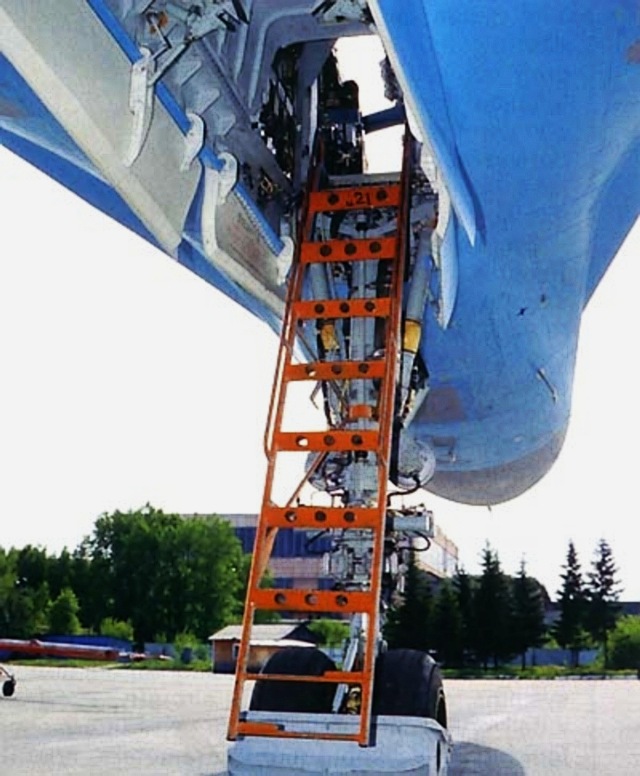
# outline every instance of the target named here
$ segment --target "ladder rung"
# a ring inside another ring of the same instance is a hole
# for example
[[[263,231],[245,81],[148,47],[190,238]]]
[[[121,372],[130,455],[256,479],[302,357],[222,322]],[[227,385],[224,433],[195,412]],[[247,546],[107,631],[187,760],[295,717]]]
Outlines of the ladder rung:
[[[302,264],[352,261],[361,260],[386,260],[395,258],[398,244],[397,238],[392,238],[347,240],[334,240],[323,242],[306,242],[301,245],[301,251],[300,260]]]
[[[244,678],[248,681],[274,681],[293,682],[316,683],[350,684],[361,685],[371,677],[361,672],[337,671],[328,671],[319,676],[301,675],[279,674],[251,673],[247,673]]]
[[[360,734],[351,734],[327,733],[312,731],[297,731],[285,730],[282,725],[271,723],[245,722],[238,722],[237,731],[238,735],[305,739],[350,741],[362,742],[362,738]]]
[[[265,507],[260,518],[265,521],[265,525],[269,527],[296,528],[312,528],[316,529],[335,528],[349,529],[380,528],[384,527],[385,509],[380,509],[360,507],[342,508],[331,507],[321,508],[303,506],[299,507]]]
[[[385,377],[386,365],[383,359],[368,361],[345,361],[323,362],[312,362],[304,364],[289,364],[285,367],[284,374],[285,379],[292,380],[312,380],[319,381],[357,379],[381,379]]]
[[[367,404],[350,404],[347,409],[347,413],[349,421],[354,421],[360,419],[374,419],[376,415],[376,409],[374,406]]]
[[[294,302],[292,306],[294,315],[298,319],[328,319],[362,317],[389,317],[391,310],[391,300],[387,297],[382,298],[331,300],[307,300]]]
[[[400,186],[396,184],[388,185],[353,187],[332,189],[310,193],[309,200],[309,212],[315,212],[378,208],[383,207],[398,207],[400,199]]]
[[[387,171],[388,172],[366,173],[332,176],[328,176],[328,184],[327,188],[352,187],[356,187],[366,185],[394,185],[400,182],[401,175],[399,171],[395,172]]]
[[[314,451],[318,452],[325,451],[378,451],[380,444],[380,434],[376,431],[343,431],[332,430],[325,432],[274,432],[273,446],[276,451],[293,452]]]
[[[354,591],[334,591],[278,589],[266,589],[256,588],[250,591],[250,600],[256,609],[271,611],[284,610],[301,612],[305,611],[354,613],[355,612],[368,613],[372,616],[377,616],[376,603],[372,592]]]

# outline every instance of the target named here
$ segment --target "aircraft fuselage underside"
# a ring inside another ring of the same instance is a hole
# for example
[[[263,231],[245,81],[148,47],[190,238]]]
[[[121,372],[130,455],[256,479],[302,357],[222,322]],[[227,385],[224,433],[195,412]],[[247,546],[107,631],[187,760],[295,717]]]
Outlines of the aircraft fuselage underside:
[[[358,153],[367,130],[406,118],[419,147],[424,192],[412,201],[412,230],[404,314],[412,355],[404,359],[404,453],[436,467],[427,488],[450,499],[477,504],[495,503],[517,496],[544,475],[559,452],[568,423],[575,356],[581,312],[638,214],[640,203],[640,22],[635,1],[586,0],[578,8],[530,0],[454,4],[446,0],[389,0],[71,0],[55,10],[44,0],[0,0],[0,142],[150,241],[275,327],[279,327],[314,137],[319,127],[330,135],[331,160],[340,176],[362,175]],[[356,84],[342,82],[331,53],[338,38],[378,34],[388,57],[383,68],[367,72],[366,79],[382,78],[396,108],[385,119],[360,116]],[[384,241],[386,216],[364,225],[354,216],[329,217],[320,226],[331,239],[350,240],[362,230]],[[317,283],[351,283],[344,273]]]

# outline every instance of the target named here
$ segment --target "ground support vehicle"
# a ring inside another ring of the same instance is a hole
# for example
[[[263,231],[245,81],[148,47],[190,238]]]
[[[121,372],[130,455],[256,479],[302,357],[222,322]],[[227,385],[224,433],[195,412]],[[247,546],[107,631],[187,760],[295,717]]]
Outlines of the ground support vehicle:
[[[17,682],[14,675],[9,672],[5,667],[0,664],[0,679],[2,682],[2,693],[3,697],[9,697],[13,696]]]
[[[376,718],[376,742],[374,746],[363,748],[352,742],[340,743],[324,740],[306,740],[302,746],[298,740],[275,740],[264,738],[249,738],[232,746],[229,755],[229,773],[235,776],[323,776],[342,774],[356,776],[440,776],[446,772],[450,751],[450,738],[436,721],[426,718],[383,715]],[[282,725],[283,730],[299,730],[311,728],[319,733],[353,734],[357,727],[357,718],[347,715],[250,712],[249,719]]]

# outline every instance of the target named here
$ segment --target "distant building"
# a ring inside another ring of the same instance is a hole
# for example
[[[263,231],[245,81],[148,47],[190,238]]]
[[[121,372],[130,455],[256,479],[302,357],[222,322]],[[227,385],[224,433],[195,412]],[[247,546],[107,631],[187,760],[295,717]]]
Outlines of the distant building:
[[[274,586],[281,588],[302,588],[329,589],[333,584],[331,578],[323,575],[323,554],[330,550],[330,539],[326,536],[311,532],[280,529],[276,538],[269,566],[274,579]],[[418,565],[434,577],[439,579],[452,576],[458,564],[458,548],[437,526],[428,550],[416,554]],[[257,520],[257,514],[229,514],[220,516],[231,524],[246,553],[252,552],[255,539]],[[422,543],[419,539],[418,546]]]
[[[428,550],[417,554],[418,566],[438,579],[453,577],[459,564],[459,551],[457,545],[445,535],[443,531],[436,525],[435,528],[435,535],[432,539]]]
[[[330,549],[330,541],[325,537],[310,542],[312,533],[290,529],[279,529],[269,564],[269,568],[274,580],[274,587],[284,588],[303,587],[325,589],[330,587],[332,580],[323,577],[322,564],[323,554]],[[244,552],[249,553],[253,552],[258,515],[254,514],[232,514],[219,516],[230,523],[241,543]]]
[[[294,621],[272,624],[254,625],[252,629],[248,666],[249,670],[258,672],[270,656],[280,649],[287,647],[315,647],[319,638],[309,629],[306,622]],[[215,673],[234,673],[239,651],[242,633],[242,625],[229,625],[209,637],[212,647],[212,668]]]
[[[629,601],[625,602],[619,602],[619,612],[621,616],[640,616],[640,601]]]
[[[545,606],[545,624],[548,629],[553,628],[560,618],[561,610],[559,601],[554,602],[548,601]],[[616,601],[617,612],[619,616],[640,616],[640,601]]]

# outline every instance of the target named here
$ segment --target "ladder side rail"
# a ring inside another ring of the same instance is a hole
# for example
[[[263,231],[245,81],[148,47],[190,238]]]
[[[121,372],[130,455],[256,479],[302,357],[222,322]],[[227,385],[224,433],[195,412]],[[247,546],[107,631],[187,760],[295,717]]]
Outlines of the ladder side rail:
[[[301,285],[301,265],[295,264],[293,277],[288,289],[285,322],[282,329],[265,434],[265,451],[267,458],[267,469],[261,510],[257,525],[252,559],[246,595],[241,638],[236,663],[236,674],[228,734],[228,739],[233,740],[237,737],[242,701],[242,696],[247,672],[252,628],[255,614],[255,605],[253,599],[253,591],[258,587],[267,567],[278,531],[277,527],[267,526],[261,518],[266,506],[270,506],[275,473],[276,455],[274,448],[275,434],[281,422],[286,394],[286,384],[282,379],[286,366],[290,360],[295,331],[295,318],[292,304]]]
[[[314,215],[309,206],[310,193],[318,184],[320,173],[320,160],[322,153],[322,141],[318,135],[314,144],[302,214],[298,226],[298,238],[286,298],[285,315],[280,337],[276,367],[273,380],[264,438],[264,448],[268,463],[260,515],[256,529],[253,554],[246,594],[241,638],[236,663],[236,672],[227,739],[235,740],[239,730],[243,691],[247,674],[251,635],[255,613],[253,591],[258,587],[267,567],[278,531],[277,527],[269,526],[261,519],[266,507],[270,507],[277,455],[274,449],[275,434],[282,421],[287,383],[283,379],[286,367],[290,364],[295,343],[297,319],[294,313],[294,302],[301,293],[305,267],[300,261],[301,246],[313,222]]]
[[[291,358],[295,337],[296,316],[294,315],[292,302],[296,298],[295,294],[302,281],[302,267],[295,258],[292,267],[292,280],[288,285],[285,307],[285,317],[281,330],[277,355],[276,367],[274,373],[263,443],[266,457],[270,459],[273,453],[273,440],[275,430],[278,426],[278,409],[284,404],[284,392],[286,385],[281,379]]]
[[[395,399],[397,378],[399,370],[400,340],[402,316],[401,296],[404,283],[406,256],[409,246],[408,240],[411,192],[412,157],[414,145],[408,126],[405,130],[403,157],[403,171],[401,184],[400,207],[398,217],[398,249],[391,293],[394,303],[390,318],[388,319],[389,333],[387,338],[391,352],[386,360],[389,373],[389,379],[385,380],[381,398],[380,412],[391,418],[392,425],[395,414]],[[388,465],[390,450],[390,437],[386,455]]]
[[[401,190],[397,224],[398,250],[392,275],[393,280],[390,295],[392,304],[390,317],[387,321],[385,344],[388,351],[385,355],[386,365],[386,375],[381,388],[381,398],[379,409],[378,491],[377,504],[380,511],[380,525],[374,536],[372,566],[371,591],[375,604],[375,610],[366,623],[366,646],[362,671],[369,679],[362,685],[359,740],[361,746],[371,745],[371,719],[376,650],[380,624],[379,615],[383,568],[384,536],[391,445],[395,414],[395,397],[399,366],[399,342],[402,312],[401,300],[404,281],[405,262],[408,240],[413,142],[409,129],[405,128]]]
[[[291,362],[296,336],[296,317],[293,311],[293,302],[300,297],[305,268],[300,258],[302,247],[313,223],[314,214],[311,210],[309,204],[311,194],[317,187],[319,183],[323,150],[322,138],[318,135],[314,143],[307,180],[302,212],[297,227],[297,241],[290,273],[291,279],[288,285],[285,303],[285,313],[280,335],[276,367],[274,374],[263,444],[266,457],[270,460],[273,456],[273,442],[274,432],[278,425],[278,410],[282,410],[287,385],[282,379],[286,366]]]

